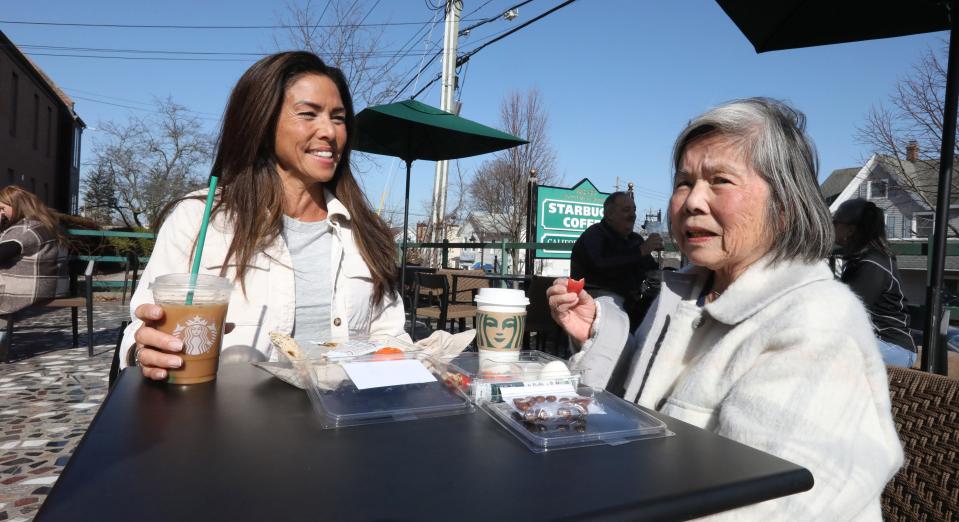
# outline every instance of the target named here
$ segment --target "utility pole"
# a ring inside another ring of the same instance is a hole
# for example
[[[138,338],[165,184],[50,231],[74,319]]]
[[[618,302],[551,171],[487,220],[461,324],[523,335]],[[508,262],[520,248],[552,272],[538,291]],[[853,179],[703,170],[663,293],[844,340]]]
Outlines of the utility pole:
[[[529,172],[527,191],[527,204],[526,235],[526,243],[533,243],[536,241],[535,222],[536,204],[535,200],[536,196],[536,188],[538,181],[536,168],[531,168]],[[534,272],[533,267],[535,255],[535,249],[531,248],[526,248],[524,272],[527,276],[532,276]]]
[[[462,10],[462,0],[446,0],[446,16],[444,30],[444,46],[442,66],[441,95],[441,101],[440,108],[445,111],[452,112],[456,82],[456,69],[459,23]],[[433,241],[438,242],[445,238],[445,227],[447,184],[448,178],[448,161],[438,161],[436,165],[431,220],[434,226],[433,231]]]

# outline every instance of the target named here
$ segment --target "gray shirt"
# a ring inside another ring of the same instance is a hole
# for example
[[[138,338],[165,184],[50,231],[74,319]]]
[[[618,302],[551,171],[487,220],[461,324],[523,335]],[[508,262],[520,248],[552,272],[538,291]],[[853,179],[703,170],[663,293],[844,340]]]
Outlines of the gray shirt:
[[[282,234],[291,255],[294,274],[295,292],[295,314],[293,336],[299,343],[318,340],[328,340],[332,337],[330,323],[331,317],[332,282],[330,264],[332,240],[332,233],[329,220],[314,222],[302,222],[284,215]]]

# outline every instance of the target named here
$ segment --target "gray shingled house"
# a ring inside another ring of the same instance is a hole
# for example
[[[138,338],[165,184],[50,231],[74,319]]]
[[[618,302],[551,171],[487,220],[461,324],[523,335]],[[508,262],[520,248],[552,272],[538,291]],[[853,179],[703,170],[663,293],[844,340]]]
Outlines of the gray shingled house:
[[[918,158],[918,147],[909,146],[905,159],[875,154],[860,168],[835,169],[820,187],[832,213],[842,202],[858,197],[872,201],[885,210],[887,237],[895,243],[914,244],[918,253],[926,254],[928,239],[933,227],[933,210],[938,190],[938,161],[923,160]],[[924,303],[928,259],[926,255],[899,255],[898,260],[904,292],[912,304]],[[954,175],[950,209],[950,245],[959,243],[959,171]],[[945,286],[954,293],[959,294],[959,256],[947,256],[946,261]]]

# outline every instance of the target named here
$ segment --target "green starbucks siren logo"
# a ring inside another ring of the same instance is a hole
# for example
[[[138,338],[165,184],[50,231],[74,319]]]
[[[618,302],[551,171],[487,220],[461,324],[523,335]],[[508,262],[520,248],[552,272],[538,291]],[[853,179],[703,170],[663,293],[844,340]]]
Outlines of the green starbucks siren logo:
[[[478,331],[477,336],[477,347],[483,350],[502,351],[513,351],[521,349],[522,343],[522,337],[525,330],[526,312],[517,313],[513,312],[490,312],[478,311],[477,316]]]

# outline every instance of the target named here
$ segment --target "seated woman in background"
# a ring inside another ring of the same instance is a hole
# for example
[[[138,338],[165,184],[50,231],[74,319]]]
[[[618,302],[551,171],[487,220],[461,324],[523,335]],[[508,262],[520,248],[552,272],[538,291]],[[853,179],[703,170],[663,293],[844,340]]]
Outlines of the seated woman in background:
[[[625,399],[804,466],[811,471],[816,485],[809,491],[718,515],[733,520],[881,520],[880,495],[903,461],[903,453],[892,418],[886,373],[865,308],[848,287],[835,280],[825,261],[833,246],[833,230],[828,209],[818,188],[816,153],[805,133],[803,114],[780,102],[762,97],[727,103],[693,119],[677,138],[673,153],[673,191],[668,208],[672,235],[691,265],[679,272],[663,274],[661,293],[635,334],[629,335],[627,316],[602,298],[595,300],[585,292],[568,293],[562,279],[547,290],[552,315],[581,349],[571,360],[574,367],[585,369],[586,384],[621,390]]]
[[[388,226],[374,213],[350,171],[350,140],[356,128],[352,102],[343,73],[309,52],[283,52],[263,58],[248,69],[239,80],[228,101],[212,170],[220,179],[202,255],[201,273],[220,275],[236,281],[225,321],[234,327],[223,336],[224,354],[234,348],[247,351],[250,358],[276,358],[268,333],[276,331],[302,341],[337,338],[358,334],[404,336],[404,310],[399,296],[395,246]],[[206,190],[177,201],[161,225],[151,258],[131,302],[133,319],[122,340],[121,367],[136,362],[146,378],[166,380],[167,369],[181,366],[181,341],[152,327],[164,311],[154,303],[148,284],[163,274],[190,272],[202,216]]]
[[[0,315],[7,315],[28,307],[33,304],[66,295],[69,285],[69,273],[67,261],[67,251],[57,218],[35,195],[17,186],[11,185],[0,189],[0,215],[5,227],[0,234],[0,303]]]
[[[872,202],[857,198],[842,203],[833,216],[836,238],[844,262],[841,278],[863,302],[870,317],[883,359],[887,365],[911,367],[916,359],[917,349],[909,332],[909,317],[906,311],[907,301],[902,292],[897,264],[886,238],[885,219],[884,212]]]

